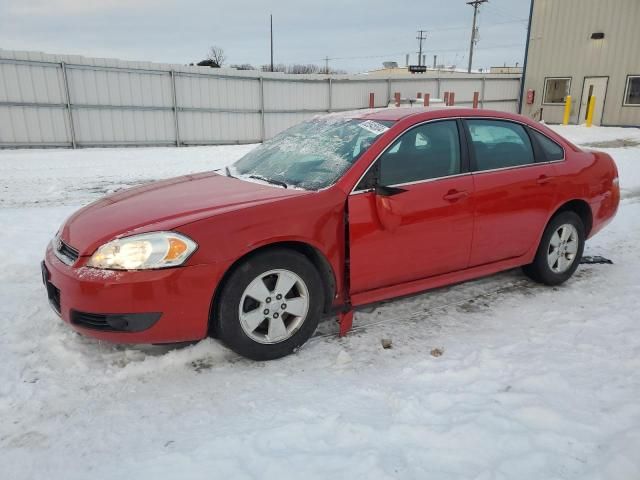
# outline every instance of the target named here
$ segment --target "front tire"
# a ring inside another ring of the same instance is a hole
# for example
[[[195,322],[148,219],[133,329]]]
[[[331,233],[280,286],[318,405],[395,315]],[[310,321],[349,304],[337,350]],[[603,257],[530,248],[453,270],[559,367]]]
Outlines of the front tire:
[[[558,214],[551,219],[545,230],[533,262],[523,268],[524,273],[535,281],[548,285],[558,285],[569,279],[576,271],[583,253],[586,235],[584,225],[580,217],[572,211],[566,211]]]
[[[295,251],[283,249],[274,249],[256,254],[243,261],[229,276],[220,293],[215,311],[219,338],[236,353],[254,360],[271,360],[291,354],[307,341],[315,331],[322,313],[324,292],[322,280],[314,265],[303,255]]]

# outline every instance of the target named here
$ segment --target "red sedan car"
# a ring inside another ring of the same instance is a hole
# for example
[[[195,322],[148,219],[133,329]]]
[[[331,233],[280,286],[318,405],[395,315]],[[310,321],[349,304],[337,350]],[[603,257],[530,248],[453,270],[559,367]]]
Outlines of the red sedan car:
[[[47,250],[42,272],[52,307],[78,332],[104,340],[127,343],[163,343],[193,341],[212,335],[240,354],[255,359],[272,359],[292,353],[312,335],[322,315],[340,315],[342,332],[348,329],[353,308],[522,266],[527,276],[551,286],[566,281],[578,267],[585,241],[612,220],[619,203],[618,173],[608,154],[582,150],[544,126],[519,115],[483,110],[448,108],[443,109],[393,109],[323,116],[293,127],[251,151],[224,171],[194,174],[150,184],[111,195],[81,209],[65,222]]]

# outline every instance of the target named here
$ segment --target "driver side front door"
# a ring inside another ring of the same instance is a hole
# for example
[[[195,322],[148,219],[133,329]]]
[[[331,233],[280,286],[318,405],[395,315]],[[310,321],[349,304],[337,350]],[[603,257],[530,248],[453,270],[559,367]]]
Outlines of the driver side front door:
[[[473,181],[468,169],[468,162],[460,141],[461,123],[456,120],[442,120],[422,124],[411,128],[402,135],[380,156],[348,199],[350,247],[350,291],[354,294],[464,269],[468,266],[473,226],[472,194]],[[376,188],[372,188],[371,178],[374,171]]]

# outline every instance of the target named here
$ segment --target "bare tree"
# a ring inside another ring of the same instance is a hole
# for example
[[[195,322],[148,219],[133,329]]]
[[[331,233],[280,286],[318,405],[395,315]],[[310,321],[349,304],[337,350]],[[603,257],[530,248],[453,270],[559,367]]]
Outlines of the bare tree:
[[[207,58],[211,63],[212,67],[218,68],[222,67],[226,59],[223,48],[214,45],[210,47]]]
[[[287,73],[287,67],[285,64],[279,63],[281,64],[275,64],[273,67],[273,72]],[[270,72],[271,70],[271,66],[270,64],[268,65],[262,65],[260,68],[261,71],[266,72]]]
[[[329,72],[326,72],[325,68],[314,64],[291,64],[287,65],[283,64],[274,65],[273,71],[278,72],[292,74],[343,74],[347,71],[329,68]],[[267,72],[271,71],[270,69],[270,65],[262,65],[260,70]]]

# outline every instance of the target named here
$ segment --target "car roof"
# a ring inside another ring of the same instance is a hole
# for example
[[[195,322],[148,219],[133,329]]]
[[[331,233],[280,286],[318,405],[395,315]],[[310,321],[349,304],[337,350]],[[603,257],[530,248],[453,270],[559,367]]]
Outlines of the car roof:
[[[523,116],[502,111],[456,107],[438,106],[431,106],[429,107],[407,107],[389,108],[358,110],[350,113],[350,118],[354,118],[368,120],[391,121],[399,121],[410,117],[419,116],[423,119],[431,119],[463,116],[461,117],[482,116],[501,118],[519,121],[523,121]]]

